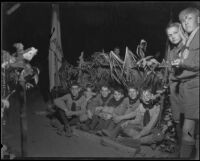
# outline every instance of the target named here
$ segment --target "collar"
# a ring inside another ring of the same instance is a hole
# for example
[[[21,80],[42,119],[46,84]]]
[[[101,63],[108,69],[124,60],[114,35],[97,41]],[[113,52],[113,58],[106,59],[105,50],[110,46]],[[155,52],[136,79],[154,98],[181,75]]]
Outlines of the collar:
[[[76,101],[80,99],[82,95],[80,91],[77,97],[74,97],[70,92],[71,97],[73,101]]]
[[[186,43],[186,47],[189,47],[190,44],[195,35],[199,29],[199,26],[190,34]]]
[[[129,96],[129,102],[131,105],[135,104],[138,99],[138,95],[135,99],[131,99]]]

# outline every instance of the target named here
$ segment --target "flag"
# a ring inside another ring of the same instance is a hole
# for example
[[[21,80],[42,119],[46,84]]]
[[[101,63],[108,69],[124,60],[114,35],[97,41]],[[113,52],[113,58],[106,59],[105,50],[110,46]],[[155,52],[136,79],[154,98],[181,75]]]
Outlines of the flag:
[[[60,66],[61,68],[63,54],[61,42],[61,33],[60,29],[59,12],[59,5],[55,4],[53,4],[52,7],[52,20],[51,35],[50,39],[49,54],[49,74],[50,88],[50,92],[54,86],[55,87],[56,87],[60,85],[60,82],[58,73]]]
[[[128,47],[126,47],[126,51],[124,60],[123,69],[125,71],[129,72],[129,69],[134,68],[136,65],[137,60],[136,62],[136,60],[137,58]]]

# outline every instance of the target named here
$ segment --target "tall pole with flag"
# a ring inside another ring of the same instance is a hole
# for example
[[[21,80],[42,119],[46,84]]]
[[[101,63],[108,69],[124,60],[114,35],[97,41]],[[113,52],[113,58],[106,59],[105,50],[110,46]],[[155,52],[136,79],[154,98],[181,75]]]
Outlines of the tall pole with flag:
[[[60,82],[58,73],[60,66],[61,68],[62,63],[63,51],[62,52],[61,37],[60,21],[59,14],[59,5],[57,4],[52,4],[52,22],[51,33],[49,51],[49,70],[50,92],[54,87],[58,87],[60,84]]]

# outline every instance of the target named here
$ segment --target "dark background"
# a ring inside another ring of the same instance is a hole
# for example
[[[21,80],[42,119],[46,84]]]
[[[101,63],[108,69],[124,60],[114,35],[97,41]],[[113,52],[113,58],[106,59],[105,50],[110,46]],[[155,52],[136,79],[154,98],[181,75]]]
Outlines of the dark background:
[[[178,13],[183,9],[190,6],[195,7],[200,7],[199,2],[195,1],[181,2],[182,1],[172,2],[159,2],[155,1],[149,2],[128,2],[64,2],[60,3],[60,20],[61,24],[62,46],[65,59],[71,64],[76,65],[76,62],[82,50],[87,58],[96,51],[100,51],[103,49],[107,52],[114,48],[116,45],[120,47],[122,56],[123,58],[125,47],[128,46],[134,53],[139,42],[143,37],[148,43],[148,55],[154,55],[159,52],[160,54],[159,58],[161,61],[164,56],[166,40],[165,28],[171,17],[173,21],[178,21]],[[22,42],[26,48],[33,46],[39,50],[38,55],[34,57],[31,63],[39,67],[41,71],[40,78],[40,85],[44,90],[48,88],[48,56],[49,42],[51,27],[51,17],[52,11],[51,4],[54,2],[44,3],[20,3],[21,5],[17,10],[10,15],[5,12],[17,3],[2,3],[2,49],[12,52],[15,50],[12,45],[17,42]]]

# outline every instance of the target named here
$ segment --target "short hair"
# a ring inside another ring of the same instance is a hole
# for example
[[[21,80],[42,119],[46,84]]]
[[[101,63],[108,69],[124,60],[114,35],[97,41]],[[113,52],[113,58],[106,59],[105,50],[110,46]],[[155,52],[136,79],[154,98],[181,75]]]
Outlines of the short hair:
[[[174,27],[178,28],[182,25],[178,22],[172,22],[174,23],[169,23],[166,28],[166,33],[168,29]]]
[[[127,90],[132,89],[136,89],[134,90],[138,91],[138,87],[135,86],[137,85],[132,84],[128,84],[127,89]]]
[[[117,87],[116,87],[112,90],[115,91],[116,91],[124,95],[124,91],[123,88]]]
[[[109,89],[110,91],[110,88],[108,84],[106,83],[104,83],[100,85],[100,90],[104,87]]]
[[[187,8],[183,10],[179,13],[179,20],[182,21],[184,19],[185,15],[193,13],[191,14],[193,14],[198,17],[199,17],[199,9],[191,7],[190,7],[188,8]]]
[[[76,86],[80,87],[80,84],[77,82],[75,81],[71,83],[71,87]]]

